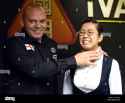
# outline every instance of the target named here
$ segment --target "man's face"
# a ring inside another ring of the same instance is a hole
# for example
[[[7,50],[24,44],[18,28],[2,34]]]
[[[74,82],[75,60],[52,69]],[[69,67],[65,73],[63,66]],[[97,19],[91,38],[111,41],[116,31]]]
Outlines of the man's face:
[[[31,9],[27,10],[25,15],[23,16],[26,16],[22,18],[25,18],[23,20],[23,24],[26,31],[30,36],[36,39],[40,39],[43,35],[46,29],[47,25],[47,17],[45,12],[39,8],[29,8]]]
[[[99,36],[98,31],[96,26],[98,26],[96,24],[89,22],[84,24],[83,24],[80,31],[79,38],[81,47],[85,50],[93,50],[97,48],[99,43],[102,41],[102,35]]]

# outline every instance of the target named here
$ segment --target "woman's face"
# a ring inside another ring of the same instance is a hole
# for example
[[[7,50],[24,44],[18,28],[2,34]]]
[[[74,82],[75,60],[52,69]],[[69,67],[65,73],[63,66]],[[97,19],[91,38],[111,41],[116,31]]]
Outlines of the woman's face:
[[[102,35],[99,35],[99,33],[97,29],[97,24],[90,22],[86,22],[88,23],[84,23],[81,27],[79,34],[79,36],[80,44],[83,50],[88,50],[86,51],[90,50],[93,50],[97,48],[98,48],[99,44],[102,40],[103,39]]]

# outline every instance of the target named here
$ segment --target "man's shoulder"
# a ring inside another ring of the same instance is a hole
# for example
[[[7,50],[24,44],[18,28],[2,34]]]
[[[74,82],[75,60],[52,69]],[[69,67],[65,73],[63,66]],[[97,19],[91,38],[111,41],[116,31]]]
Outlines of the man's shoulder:
[[[16,32],[14,36],[8,38],[8,40],[20,40],[18,39],[23,40],[25,37],[25,33],[23,32]]]
[[[26,36],[22,35],[15,36],[17,35],[10,37],[7,38],[6,43],[7,44],[13,44],[24,43],[25,39],[25,37]]]

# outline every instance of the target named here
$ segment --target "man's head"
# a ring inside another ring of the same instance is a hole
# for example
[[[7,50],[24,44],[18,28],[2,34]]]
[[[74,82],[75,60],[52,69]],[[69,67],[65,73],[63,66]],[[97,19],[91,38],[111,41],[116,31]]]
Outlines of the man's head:
[[[79,32],[79,36],[80,44],[82,48],[82,49],[87,50],[93,50],[98,48],[99,44],[102,40],[103,39],[102,32],[103,31],[102,27],[95,19],[89,18],[85,20],[84,20],[81,25],[80,31]]]
[[[46,29],[47,25],[47,15],[45,9],[43,8],[39,5],[30,5],[26,6],[23,10],[22,15],[22,22],[23,26],[28,34],[30,36],[34,38],[39,40],[40,39],[41,39]]]

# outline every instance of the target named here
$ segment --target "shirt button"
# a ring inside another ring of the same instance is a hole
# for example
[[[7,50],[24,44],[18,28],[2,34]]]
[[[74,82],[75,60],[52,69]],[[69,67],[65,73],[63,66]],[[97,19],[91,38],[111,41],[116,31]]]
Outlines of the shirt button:
[[[50,82],[48,82],[47,81],[46,86],[50,86]]]
[[[20,62],[21,60],[20,56],[19,58],[18,56],[17,61]]]
[[[3,48],[6,48],[6,45],[4,45]]]
[[[22,83],[18,82],[18,86],[22,85],[20,84]]]
[[[105,81],[104,85],[107,86],[107,83]]]
[[[35,70],[32,70],[32,74],[36,73],[35,72]]]

